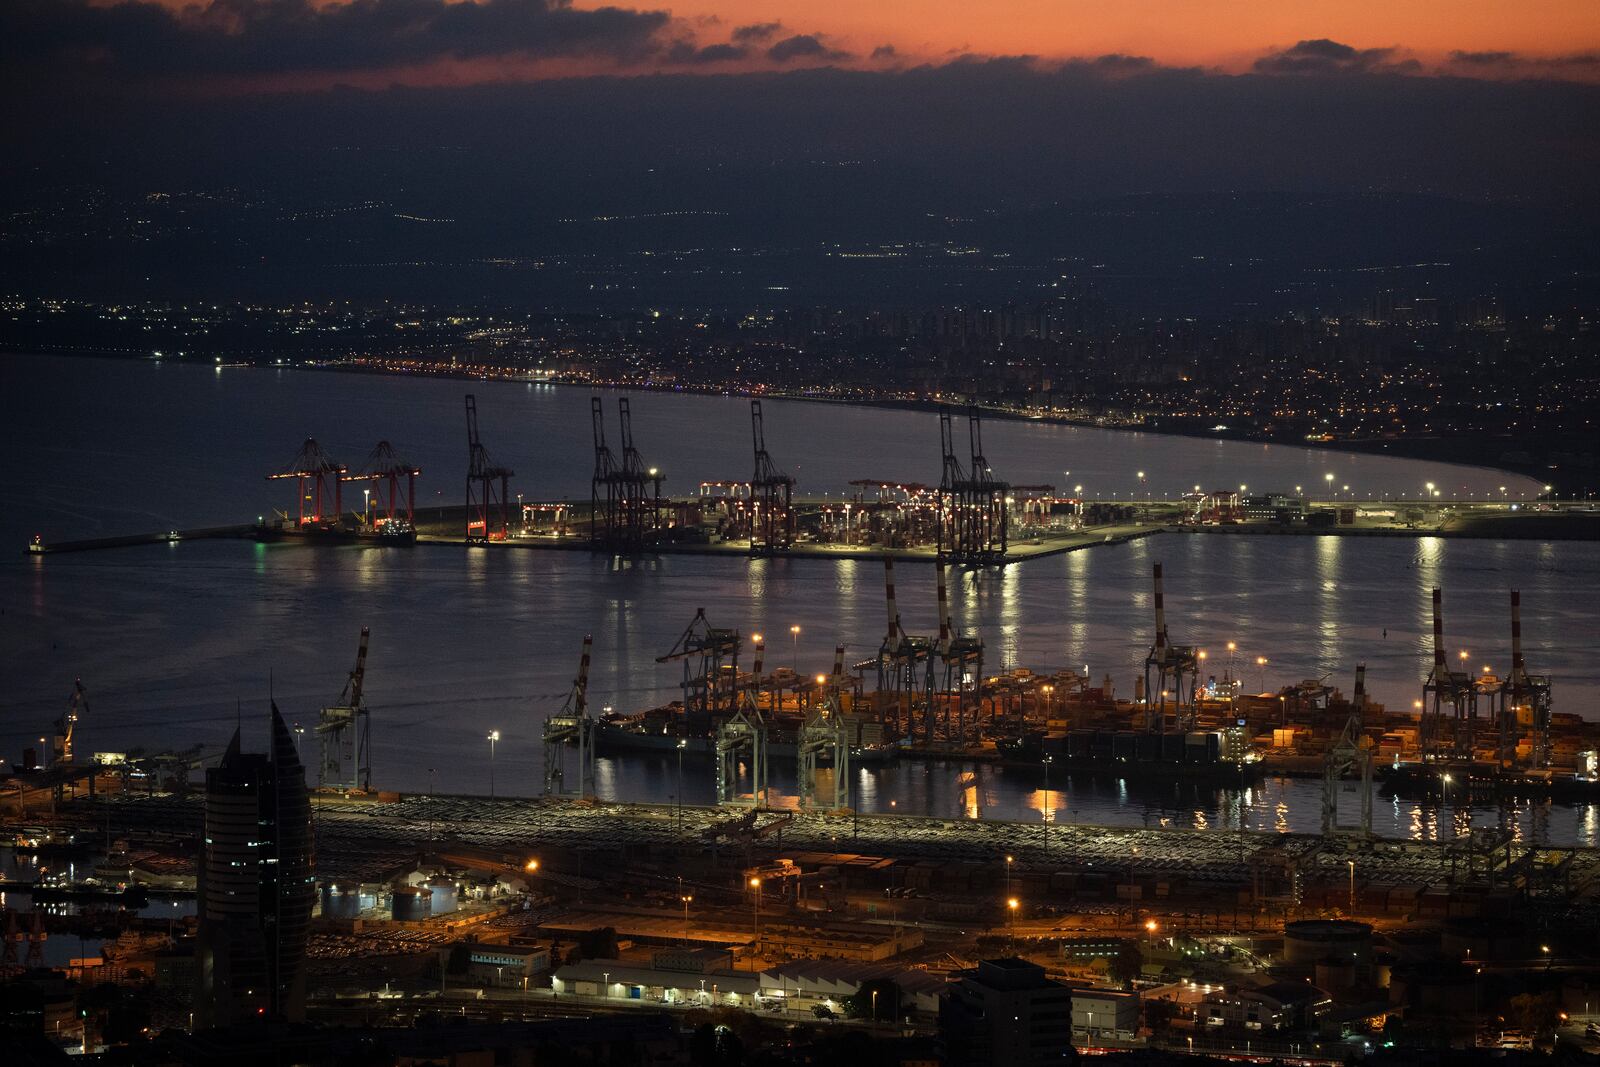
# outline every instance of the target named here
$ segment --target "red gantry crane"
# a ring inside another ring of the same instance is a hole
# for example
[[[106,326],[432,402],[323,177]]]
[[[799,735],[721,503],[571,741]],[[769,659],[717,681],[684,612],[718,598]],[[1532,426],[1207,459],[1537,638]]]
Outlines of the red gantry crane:
[[[410,532],[414,527],[415,481],[421,470],[402,459],[390,443],[386,439],[377,444],[358,471],[341,477],[343,482],[367,482],[368,500],[363,520],[370,529],[384,534],[395,535]]]
[[[286,468],[267,475],[269,481],[294,479],[297,484],[296,527],[332,528],[337,526],[342,508],[341,480],[347,469],[331,458],[313,438],[308,438]]]

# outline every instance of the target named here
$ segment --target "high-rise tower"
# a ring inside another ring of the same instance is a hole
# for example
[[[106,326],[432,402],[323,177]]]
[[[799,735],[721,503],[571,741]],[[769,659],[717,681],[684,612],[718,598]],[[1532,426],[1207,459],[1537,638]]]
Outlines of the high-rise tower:
[[[270,752],[242,754],[237,730],[219,766],[207,771],[204,840],[199,866],[199,934],[195,1022],[197,1027],[224,1026],[252,1020],[299,1020],[304,1018],[306,945],[313,900],[313,848],[309,795],[292,735],[273,704]]]

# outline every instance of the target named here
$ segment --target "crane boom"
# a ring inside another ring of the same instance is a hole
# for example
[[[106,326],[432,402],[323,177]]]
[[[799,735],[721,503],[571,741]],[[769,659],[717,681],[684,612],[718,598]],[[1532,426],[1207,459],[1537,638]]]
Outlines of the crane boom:
[[[341,705],[360,709],[362,700],[365,670],[368,651],[370,628],[364,626],[361,631],[357,657],[355,665],[352,669],[340,699]]]

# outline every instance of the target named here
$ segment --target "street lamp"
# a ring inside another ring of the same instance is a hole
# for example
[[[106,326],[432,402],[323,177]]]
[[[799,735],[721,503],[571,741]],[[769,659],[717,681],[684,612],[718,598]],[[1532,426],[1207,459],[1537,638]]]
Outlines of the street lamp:
[[[1256,662],[1260,672],[1260,680],[1261,692],[1265,692],[1265,667],[1269,662],[1266,656],[1258,656]]]
[[[490,746],[489,777],[489,782],[491,789],[491,800],[495,800],[495,789],[494,766],[495,747],[500,737],[500,732],[497,730],[492,730],[487,736]]]
[[[750,877],[749,884],[753,891],[754,901],[754,936],[756,949],[759,953],[760,937],[760,917],[761,887],[762,883],[760,877]],[[755,962],[753,957],[752,962],[752,969],[754,969]]]
[[[1011,871],[1014,858],[1012,855],[1006,855],[1005,860],[1006,890],[1008,899],[1010,897],[1011,887]]]
[[[1020,905],[1020,901],[1014,897],[1010,897],[1007,901],[1007,906],[1009,914],[1010,926],[1010,932],[1008,941],[1012,951],[1014,952],[1016,919]]]
[[[693,895],[681,895],[680,899],[683,905],[684,923],[684,940],[686,946],[689,942],[689,905],[693,899]]]
[[[1353,917],[1355,910],[1355,861],[1352,859],[1347,861],[1349,869],[1349,904],[1348,911]]]
[[[790,631],[792,639],[792,645],[795,661],[798,662],[798,638],[801,632],[801,625],[795,624],[790,626]]]
[[[681,738],[676,742],[677,758],[677,815],[678,829],[680,836],[683,829],[683,803],[682,768],[683,754],[687,744],[687,738]]]

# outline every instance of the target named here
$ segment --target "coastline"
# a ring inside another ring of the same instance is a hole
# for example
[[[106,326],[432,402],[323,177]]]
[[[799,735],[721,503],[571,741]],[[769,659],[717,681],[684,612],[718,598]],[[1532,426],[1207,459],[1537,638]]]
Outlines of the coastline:
[[[979,409],[987,420],[1046,424],[1123,433],[1186,439],[1261,444],[1313,452],[1347,452],[1440,463],[1451,467],[1523,478],[1551,486],[1557,495],[1566,490],[1558,473],[1536,465],[1521,467],[1480,459],[1468,462],[1455,458],[1440,458],[1438,449],[1457,450],[1480,442],[1473,437],[1352,440],[1337,440],[1313,443],[1233,429],[1217,432],[1202,432],[1181,427],[1159,426],[1154,428],[1055,414],[1028,414],[1009,407],[979,403]],[[877,398],[828,396],[804,390],[728,387],[642,382],[588,382],[516,375],[494,375],[459,372],[402,372],[380,367],[331,363],[302,365],[292,369],[404,377],[411,375],[467,381],[535,382],[553,387],[586,389],[592,391],[680,394],[784,400],[927,413],[962,403],[928,398]]]
[[[1550,487],[1555,495],[1573,491],[1573,476],[1536,464],[1508,464],[1479,455],[1487,440],[1470,436],[1408,438],[1306,442],[1232,427],[1219,431],[1200,431],[1181,426],[1160,425],[1137,425],[1057,414],[1031,414],[1006,406],[979,403],[979,409],[987,419],[1185,439],[1260,444],[1317,453],[1353,453],[1438,463],[1456,468],[1525,478]],[[588,381],[572,378],[537,377],[526,372],[480,365],[473,370],[396,370],[384,366],[352,362],[363,357],[344,358],[279,365],[254,361],[219,364],[229,370],[286,370],[378,375],[395,378],[418,377],[477,382],[535,383],[557,387],[592,391],[678,394],[784,400],[927,413],[964,403],[931,398],[831,396],[803,388],[759,388],[747,384],[721,386],[643,381]],[[9,355],[39,358],[88,358],[140,362],[169,362],[213,367],[199,357],[154,361],[150,357],[99,351],[45,352],[10,350]],[[1470,459],[1456,458],[1464,451]],[[483,373],[501,369],[507,373]]]

